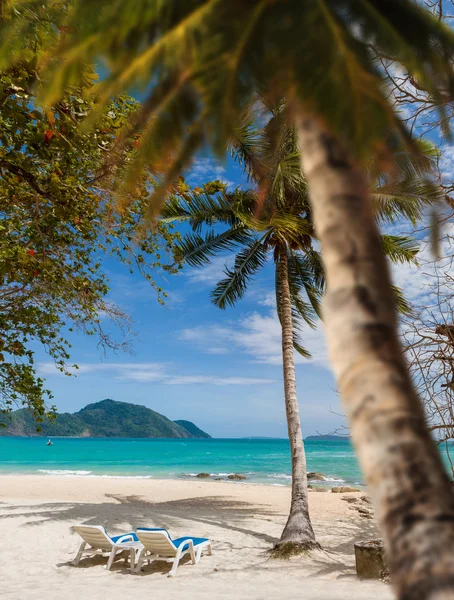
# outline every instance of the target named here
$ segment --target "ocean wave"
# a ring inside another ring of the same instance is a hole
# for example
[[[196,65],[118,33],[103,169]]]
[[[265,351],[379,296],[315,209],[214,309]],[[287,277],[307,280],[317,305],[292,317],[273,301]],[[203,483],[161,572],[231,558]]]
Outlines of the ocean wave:
[[[92,471],[82,470],[54,470],[38,469],[38,471],[37,472],[50,475],[67,475],[86,476],[92,474]]]
[[[332,482],[341,483],[345,482],[347,480],[337,477],[331,476],[325,475],[327,476],[323,476],[323,480],[309,480],[311,484],[312,483]],[[268,474],[267,477],[277,479],[282,479],[286,480],[291,481],[292,477],[290,474],[276,473],[278,474]]]
[[[222,473],[209,473],[210,477],[227,477],[234,474],[234,472],[229,473],[225,472],[220,472]],[[188,473],[180,475],[183,477],[198,477],[199,473]]]
[[[91,476],[94,476],[113,479],[152,479],[155,478],[151,475],[114,475],[110,474],[98,475],[95,474]]]
[[[54,470],[38,469],[37,472],[47,475],[66,476],[93,477],[105,478],[112,479],[153,479],[153,475],[129,475],[111,474],[107,474],[93,473],[92,471],[78,470]]]

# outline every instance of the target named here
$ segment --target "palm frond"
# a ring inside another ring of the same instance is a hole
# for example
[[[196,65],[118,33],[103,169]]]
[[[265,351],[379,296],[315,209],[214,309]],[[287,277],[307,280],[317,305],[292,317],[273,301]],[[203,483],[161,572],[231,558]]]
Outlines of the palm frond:
[[[237,246],[247,244],[250,239],[250,234],[244,226],[233,227],[221,233],[217,233],[211,230],[203,237],[198,234],[188,234],[181,240],[177,246],[177,254],[181,260],[192,266],[198,267],[209,263],[211,258],[218,253],[223,251],[232,250]]]
[[[399,287],[392,285],[392,289],[395,296],[396,307],[398,312],[399,313],[406,316],[410,316],[413,312],[413,308],[411,304],[406,299],[403,291]]]
[[[293,340],[293,346],[296,351],[302,356],[307,359],[313,358],[310,352],[304,347],[300,341],[300,337],[299,337],[298,333],[294,333]]]
[[[214,196],[206,193],[201,193],[187,192],[184,198],[174,196],[161,208],[161,219],[165,222],[188,222],[193,230],[198,234],[204,225],[211,226],[217,223],[225,224],[231,227],[240,225],[240,220],[232,210],[232,204],[225,194],[219,193]]]
[[[286,205],[289,192],[298,194],[300,196],[299,201],[302,206],[308,205],[308,190],[305,178],[301,170],[301,158],[299,152],[294,152],[281,158],[277,163],[274,169],[274,175],[271,188],[271,192],[276,200],[276,205],[281,208]]]
[[[425,207],[438,202],[443,198],[443,189],[433,181],[432,174],[439,157],[439,150],[431,143],[425,140],[419,140],[415,143],[417,147],[417,153],[410,153],[394,136],[390,136],[390,144],[395,144],[392,148],[394,165],[391,172],[384,172],[380,164],[372,159],[367,166],[368,175],[372,183],[371,193],[377,220],[382,223],[392,223],[403,217],[409,219],[413,226],[422,217]]]
[[[438,202],[441,198],[441,189],[430,180],[408,178],[403,180],[391,182],[387,184],[377,185],[372,188],[371,192],[375,215],[379,223],[394,223],[403,217],[407,219],[414,225],[422,218],[425,208]]]
[[[383,165],[380,161],[373,157],[365,164],[365,168],[370,179],[378,184],[384,180],[385,182],[409,179],[425,179],[435,168],[440,156],[440,151],[431,141],[421,138],[414,141],[414,145],[417,151],[416,153],[409,152],[407,147],[404,145],[396,132],[391,132],[387,138],[387,144],[392,152],[393,158],[392,172],[389,173],[383,170]]]
[[[229,0],[187,0],[183,2],[104,0],[73,0],[68,4],[55,0],[9,0],[2,9],[4,17],[0,24],[0,69],[29,59],[29,48],[23,48],[22,39],[25,32],[40,23],[50,23],[53,35],[38,57],[39,67],[46,71],[41,78],[48,103],[57,98],[80,77],[84,63],[95,62],[106,65],[107,75],[99,86],[99,108],[123,88],[141,89],[145,97],[142,125],[146,133],[153,137],[137,155],[138,167],[133,167],[128,182],[147,162],[153,164],[163,154],[178,157],[165,165],[164,188],[205,142],[221,156],[241,121],[240,116],[244,107],[259,90],[267,89],[266,105],[272,107],[285,97],[294,110],[303,105],[314,107],[332,132],[349,141],[350,150],[358,157],[368,157],[386,142],[391,128],[410,146],[411,140],[388,99],[383,73],[374,61],[370,48],[371,43],[385,55],[394,57],[432,97],[446,127],[450,124],[444,117],[445,98],[454,99],[454,74],[450,58],[454,53],[454,32],[413,0],[378,2],[374,0],[319,0],[315,2],[258,0],[240,3]],[[153,198],[157,202],[162,200],[162,189]]]
[[[267,257],[266,235],[247,243],[244,248],[236,255],[233,269],[226,268],[225,271],[226,278],[219,282],[211,295],[213,303],[220,308],[224,309],[228,305],[233,306],[237,301],[243,297],[249,282],[256,272],[265,265]]]
[[[383,235],[381,237],[384,254],[385,253],[394,263],[412,263],[417,264],[417,259],[416,257],[419,251],[419,246],[416,240],[407,236]]]
[[[301,328],[302,330],[301,316],[294,307],[292,302],[292,325],[293,347],[300,355],[307,359],[311,358],[311,354],[303,345],[301,338]],[[281,284],[279,270],[277,263],[276,262],[275,275],[275,285],[276,307],[277,312],[280,323],[282,323],[282,314],[281,309],[282,305]]]
[[[321,300],[323,295],[325,282],[324,277],[320,277],[318,270],[313,268],[313,264],[304,256],[291,250],[288,257],[289,282],[292,294],[292,287],[299,298],[301,288],[304,288],[313,312],[321,320]],[[301,317],[305,320],[304,312],[301,312]],[[311,316],[311,321],[314,322],[312,315]],[[296,302],[294,307],[298,308]]]
[[[264,142],[263,129],[261,122],[266,118],[266,110],[263,106],[259,96],[253,96],[249,102],[244,106],[241,112],[239,125],[235,128],[232,136],[229,142],[229,146],[232,158],[243,168],[250,181],[257,183],[268,173],[268,167],[263,158],[263,146]]]

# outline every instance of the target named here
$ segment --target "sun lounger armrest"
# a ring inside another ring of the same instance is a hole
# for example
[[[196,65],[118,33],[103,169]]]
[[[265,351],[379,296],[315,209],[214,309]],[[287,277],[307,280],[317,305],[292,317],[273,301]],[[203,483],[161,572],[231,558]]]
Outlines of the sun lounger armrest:
[[[116,544],[120,544],[124,542],[129,542],[138,541],[138,540],[137,536],[133,533],[130,533],[122,535],[111,538],[115,545]]]
[[[182,551],[184,551],[194,547],[194,543],[192,539],[188,538],[189,539],[185,539],[180,543],[175,543],[175,541],[173,542],[175,546],[179,549],[181,548]]]

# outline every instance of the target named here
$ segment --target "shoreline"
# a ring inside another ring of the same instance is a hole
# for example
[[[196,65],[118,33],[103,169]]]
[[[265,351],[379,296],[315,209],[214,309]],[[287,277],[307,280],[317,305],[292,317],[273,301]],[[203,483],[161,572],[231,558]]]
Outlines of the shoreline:
[[[50,469],[43,472],[17,472],[6,473],[0,472],[0,479],[5,478],[23,477],[30,478],[36,477],[41,478],[70,479],[69,478],[81,479],[122,480],[129,480],[163,482],[173,481],[177,482],[221,484],[255,486],[291,489],[291,480],[286,483],[273,483],[261,481],[234,480],[223,477],[213,476],[200,478],[195,475],[167,477],[150,475],[112,474],[100,474],[81,470],[80,473],[70,470],[61,470],[61,472],[52,472]],[[338,478],[331,478],[323,480],[310,480],[309,484],[314,490],[323,488],[330,492],[332,487],[359,487],[364,494],[366,487],[363,483],[349,483],[348,481]],[[308,492],[312,492],[311,487]]]

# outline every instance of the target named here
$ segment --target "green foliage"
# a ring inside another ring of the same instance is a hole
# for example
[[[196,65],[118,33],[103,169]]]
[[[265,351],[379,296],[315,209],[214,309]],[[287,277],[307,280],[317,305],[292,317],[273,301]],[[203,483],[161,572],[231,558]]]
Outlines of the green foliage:
[[[229,305],[233,306],[236,302],[244,296],[248,284],[257,271],[265,266],[267,258],[267,249],[266,240],[269,236],[268,232],[263,238],[255,238],[245,244],[243,248],[235,255],[234,267],[230,269],[226,267],[225,272],[226,278],[218,282],[216,287],[212,294],[213,303],[223,309]]]
[[[416,143],[418,154],[411,154],[400,144],[394,145],[393,150],[394,164],[391,172],[385,172],[378,161],[368,161],[367,169],[369,178],[373,182],[372,191],[372,197],[376,217],[379,223],[393,223],[398,219],[403,217],[409,220],[414,227],[420,219],[426,206],[433,206],[443,199],[443,191],[441,187],[435,184],[432,174],[440,157],[439,151],[429,140],[419,139]]]
[[[78,85],[87,61],[99,60],[108,67],[108,75],[99,88],[99,110],[125,89],[143,89],[148,96],[132,130],[143,132],[143,142],[127,182],[131,183],[144,164],[161,160],[164,152],[176,151],[174,157],[168,161],[163,186],[168,186],[178,175],[198,148],[207,143],[221,156],[239,124],[245,103],[250,102],[257,90],[266,90],[267,98],[273,101],[286,97],[294,113],[303,108],[321,116],[332,130],[346,141],[353,152],[362,157],[381,152],[388,141],[388,132],[393,129],[408,143],[409,138],[390,102],[385,73],[375,59],[374,49],[383,55],[395,58],[441,108],[454,91],[454,75],[450,58],[454,49],[454,32],[413,0],[322,0],[303,3],[299,0],[233,2],[229,0],[187,0],[183,2],[163,2],[159,0],[89,0],[11,0],[4,6],[0,34],[0,67],[29,56],[19,40],[48,21],[64,35],[48,39],[49,44],[38,58],[38,63],[47,65],[43,96],[49,105],[62,97],[69,85]]]
[[[207,438],[211,437],[193,423],[189,421],[185,420],[178,420],[174,421],[174,422],[182,427],[187,431],[194,437],[199,438]]]
[[[173,422],[162,415],[144,406],[110,400],[109,399],[88,405],[78,412],[73,414],[67,413],[60,414],[55,422],[44,421],[39,434],[36,430],[36,424],[28,409],[21,409],[13,412],[6,428],[0,430],[0,435],[11,435],[24,436],[24,435],[97,437],[164,438],[206,438],[210,436],[188,421]]]
[[[128,210],[120,210],[112,194],[115,177],[120,177],[137,151],[134,137],[118,147],[118,134],[139,108],[136,101],[124,95],[110,101],[99,116],[95,127],[87,133],[79,125],[95,106],[95,74],[85,66],[83,86],[71,88],[59,102],[44,108],[33,94],[38,73],[34,61],[39,53],[37,49],[27,60],[0,74],[0,251],[0,411],[7,412],[16,404],[28,405],[40,422],[46,415],[45,401],[52,396],[35,372],[33,346],[41,344],[59,369],[66,372],[70,346],[66,333],[74,328],[98,337],[102,347],[127,348],[129,328],[128,316],[118,307],[106,300],[109,284],[102,263],[103,257],[112,257],[143,275],[155,290],[161,303],[165,295],[153,277],[168,254],[173,259],[173,242],[178,237],[171,227],[160,223],[146,233],[139,230],[148,207],[147,200],[155,181],[151,172],[144,172],[127,198]],[[105,327],[117,325],[122,335],[118,342]],[[27,47],[31,41],[28,37],[23,43]],[[31,38],[37,44],[36,31]]]
[[[384,253],[395,263],[401,263],[416,262],[416,256],[419,250],[419,245],[413,238],[405,236],[383,235],[381,236]]]

